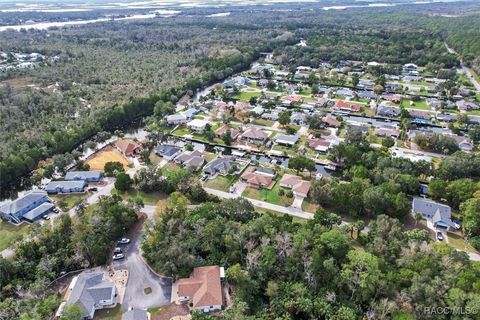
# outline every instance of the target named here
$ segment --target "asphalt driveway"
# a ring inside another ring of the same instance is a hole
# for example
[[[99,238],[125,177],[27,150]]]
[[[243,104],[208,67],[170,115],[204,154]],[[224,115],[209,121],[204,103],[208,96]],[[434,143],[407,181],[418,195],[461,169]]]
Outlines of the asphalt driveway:
[[[122,308],[125,312],[130,307],[145,309],[166,305],[170,303],[172,284],[171,278],[161,277],[152,272],[141,257],[139,248],[141,240],[139,236],[135,236],[130,244],[122,246],[125,258],[121,260],[112,262],[113,269],[127,269],[129,272],[129,276],[122,305]],[[151,293],[146,294],[145,289],[151,288]]]

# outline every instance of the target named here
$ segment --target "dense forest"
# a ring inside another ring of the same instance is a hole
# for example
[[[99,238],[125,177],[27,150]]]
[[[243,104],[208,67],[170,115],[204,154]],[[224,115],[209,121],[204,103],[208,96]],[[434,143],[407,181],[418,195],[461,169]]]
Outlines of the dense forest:
[[[292,217],[267,214],[258,215],[246,200],[227,200],[219,204],[205,204],[193,210],[189,210],[178,201],[167,209],[151,229],[142,247],[149,262],[159,271],[177,278],[188,276],[194,266],[217,264],[225,266],[228,282],[233,285],[234,299],[233,306],[219,315],[220,319],[412,319],[475,319],[478,315],[471,313],[480,303],[479,281],[480,271],[478,264],[471,263],[465,253],[459,252],[443,244],[427,244],[428,236],[417,230],[403,231],[399,220],[380,214],[368,226],[368,234],[361,233],[361,228],[348,230],[346,226],[339,226],[340,220],[338,216],[325,212],[317,212],[313,221],[300,223],[292,221]],[[440,307],[461,307],[471,312],[460,315],[429,314],[426,309]],[[192,319],[215,319],[197,313]]]

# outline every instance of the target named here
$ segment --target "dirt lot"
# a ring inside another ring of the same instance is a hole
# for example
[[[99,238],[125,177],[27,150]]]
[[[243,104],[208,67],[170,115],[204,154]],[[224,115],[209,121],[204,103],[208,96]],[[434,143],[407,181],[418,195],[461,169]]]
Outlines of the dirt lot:
[[[128,168],[129,162],[122,154],[112,147],[109,146],[99,151],[90,157],[85,161],[90,167],[91,170],[96,170],[103,171],[105,163],[110,162],[118,162],[122,163],[126,171]]]
[[[177,305],[173,303],[169,305],[161,308],[151,314],[151,320],[169,320],[173,318],[176,319],[189,319],[189,311],[187,306],[185,305]]]

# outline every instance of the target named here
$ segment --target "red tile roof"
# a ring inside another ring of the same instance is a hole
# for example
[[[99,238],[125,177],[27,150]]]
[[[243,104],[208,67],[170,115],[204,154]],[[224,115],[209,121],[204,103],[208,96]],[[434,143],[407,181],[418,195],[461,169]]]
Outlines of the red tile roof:
[[[136,152],[138,152],[138,149],[143,150],[143,149],[140,144],[137,143],[132,140],[128,140],[120,139],[116,141],[116,146],[124,155],[128,156]]]
[[[335,103],[335,108],[338,109],[350,111],[355,112],[359,112],[360,110],[360,106],[361,105],[348,103],[342,100],[337,100]]]

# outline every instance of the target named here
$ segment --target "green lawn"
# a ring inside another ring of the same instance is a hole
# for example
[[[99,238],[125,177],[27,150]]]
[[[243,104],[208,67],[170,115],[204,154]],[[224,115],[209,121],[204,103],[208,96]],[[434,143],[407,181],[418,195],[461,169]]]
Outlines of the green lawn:
[[[0,251],[2,251],[10,246],[12,243],[20,238],[28,232],[28,225],[24,224],[17,226],[11,224],[0,220]]]
[[[259,92],[256,91],[252,92],[240,92],[239,94],[235,94],[232,98],[241,100],[245,101],[249,101],[251,97],[258,97],[262,94]]]
[[[311,200],[307,198],[303,200],[302,205],[302,210],[307,211],[305,212],[315,213],[316,211],[320,206],[309,201]]]
[[[260,119],[255,119],[252,123],[256,125],[259,125],[268,127],[272,127],[275,122],[270,120],[262,119],[258,118]]]
[[[51,195],[50,197],[54,202],[56,205],[60,207],[63,211],[67,211],[74,207],[74,206],[78,204],[86,198],[87,198],[89,194],[88,193],[84,193],[82,194],[73,194],[59,195],[61,194],[55,195]]]
[[[164,199],[168,197],[167,195],[161,192],[158,192],[146,193],[142,191],[136,190],[131,190],[124,192],[120,192],[114,188],[112,191],[112,194],[117,194],[121,196],[124,200],[133,200],[137,198],[141,198],[142,199],[144,204],[147,205],[156,205],[158,201]]]
[[[479,91],[476,95],[476,99],[479,103],[480,101],[480,93]]]
[[[477,253],[478,255],[478,251],[474,248],[467,242],[466,246],[463,238],[456,234],[450,233],[446,235],[448,236],[449,244],[451,246],[462,251]]]
[[[225,177],[223,176],[218,176],[214,179],[210,179],[205,182],[204,186],[208,188],[214,189],[222,191],[229,192],[229,188],[236,182],[238,178],[235,176],[230,176],[230,175]]]
[[[193,133],[187,128],[180,128],[172,132],[173,135],[183,136],[186,135],[190,135]]]
[[[410,105],[410,101],[412,100],[405,99],[403,100],[402,101],[402,106],[404,106],[406,108],[414,109],[431,110],[431,109],[424,100],[418,101],[413,103],[413,105]]]
[[[285,196],[279,196],[278,191],[283,188],[286,194],[290,190],[280,187],[279,181],[281,177],[277,177],[276,182],[272,190],[262,189],[264,188],[258,190],[253,188],[247,187],[243,193],[242,196],[271,203],[277,205],[288,207],[288,206],[292,205],[294,198],[289,198]]]
[[[97,310],[95,313],[94,320],[121,320],[122,316],[121,304],[116,304],[118,305],[114,308],[109,308]]]
[[[472,111],[467,111],[467,114],[472,115],[480,115],[480,110],[470,110]]]

